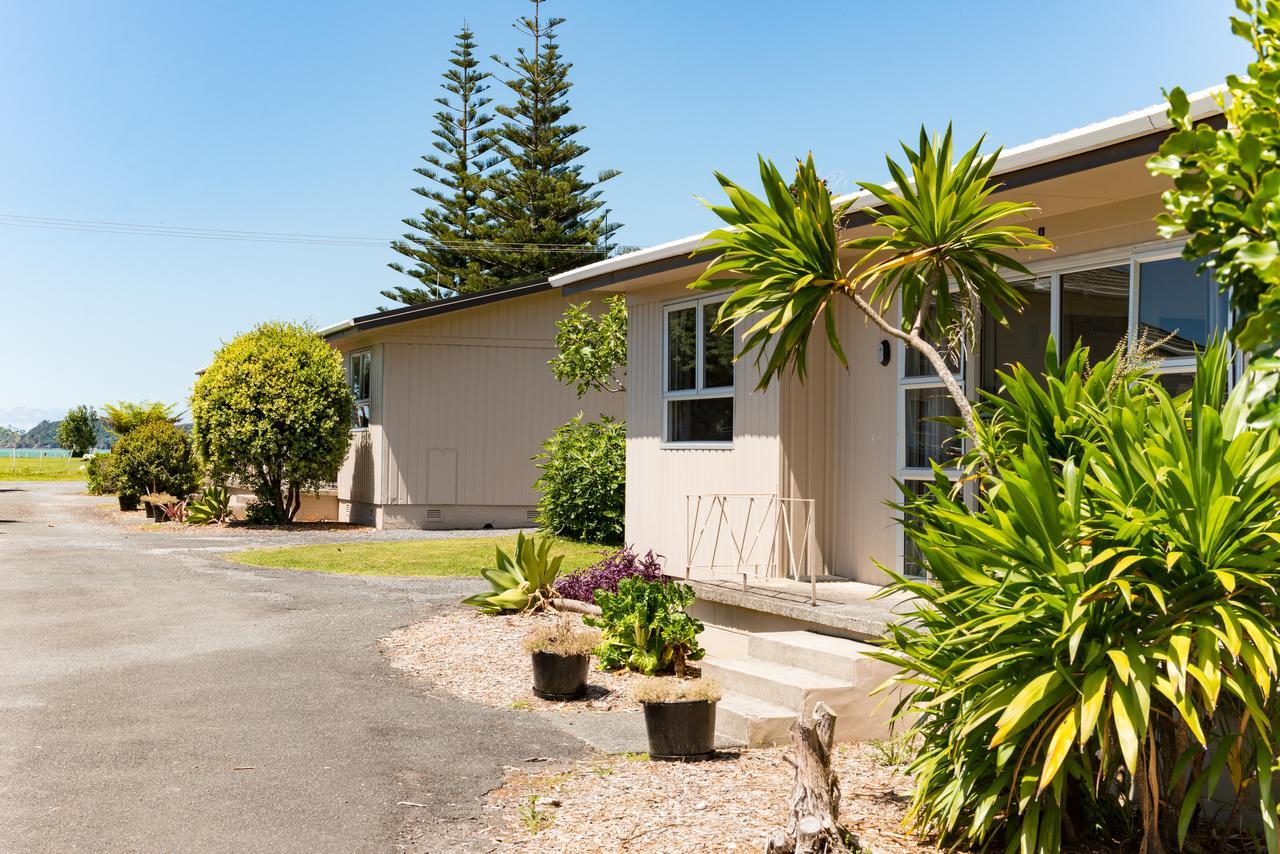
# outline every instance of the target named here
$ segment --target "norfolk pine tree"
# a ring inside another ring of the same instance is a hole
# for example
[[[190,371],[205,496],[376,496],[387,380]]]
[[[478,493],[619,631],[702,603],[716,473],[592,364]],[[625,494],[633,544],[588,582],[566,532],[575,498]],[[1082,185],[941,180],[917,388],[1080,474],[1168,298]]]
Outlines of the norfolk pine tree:
[[[492,99],[484,96],[491,73],[478,70],[473,33],[465,24],[456,37],[456,44],[442,86],[449,95],[434,99],[443,108],[434,114],[437,124],[432,145],[438,152],[422,156],[426,164],[414,171],[436,186],[420,186],[413,190],[430,203],[418,218],[406,218],[403,223],[413,229],[390,246],[409,261],[389,263],[390,268],[418,280],[418,286],[399,286],[381,292],[384,297],[410,306],[459,294],[485,290],[499,283],[489,275],[484,260],[476,251],[474,242],[488,239],[491,227],[480,200],[486,185],[486,173],[499,159],[491,153],[496,143],[485,130],[494,117],[485,109]]]
[[[489,191],[484,201],[494,226],[494,246],[487,258],[495,279],[504,284],[525,281],[597,260],[608,254],[611,238],[621,224],[609,221],[599,185],[618,174],[616,170],[601,171],[593,181],[583,177],[580,159],[590,149],[574,140],[584,127],[564,121],[571,109],[567,97],[572,86],[567,76],[573,64],[563,61],[554,31],[565,19],[541,17],[540,0],[533,0],[533,16],[518,18],[514,28],[533,39],[532,50],[518,49],[513,61],[492,57],[513,75],[504,82],[515,98],[514,104],[495,107],[505,121],[492,132],[496,152],[507,162],[489,175]]]

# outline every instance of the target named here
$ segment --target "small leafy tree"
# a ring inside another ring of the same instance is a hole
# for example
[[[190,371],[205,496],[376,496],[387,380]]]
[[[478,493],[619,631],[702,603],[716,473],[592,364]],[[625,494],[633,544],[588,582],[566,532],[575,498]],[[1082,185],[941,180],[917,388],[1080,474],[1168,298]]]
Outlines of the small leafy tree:
[[[541,527],[556,535],[587,542],[619,545],[622,541],[625,510],[626,425],[605,415],[598,421],[585,421],[581,413],[553,432],[543,445],[543,451],[533,458],[541,473],[534,486],[540,493],[538,521]]]
[[[556,379],[565,384],[575,386],[579,398],[589,391],[625,392],[625,379],[628,321],[625,297],[617,295],[605,299],[605,311],[598,316],[590,312],[589,303],[571,304],[557,323],[556,343],[559,354],[548,362]]]
[[[1216,129],[1206,123],[1196,124],[1189,113],[1189,99],[1180,87],[1167,92],[1168,114],[1175,128],[1148,164],[1152,173],[1171,177],[1175,188],[1163,194],[1167,212],[1157,219],[1161,234],[1169,238],[1185,232],[1190,236],[1182,257],[1200,261],[1213,273],[1221,289],[1229,291],[1238,318],[1232,333],[1237,345],[1256,356],[1272,358],[1280,351],[1280,214],[1275,203],[1280,196],[1280,4],[1237,0],[1235,5],[1248,17],[1231,19],[1232,32],[1249,42],[1256,55],[1244,76],[1229,75],[1226,95],[1217,96],[1226,118],[1226,128]]]
[[[123,495],[139,496],[151,493],[165,493],[179,498],[192,492],[198,484],[198,467],[194,458],[190,439],[185,431],[165,420],[152,420],[138,426],[120,438],[113,448],[111,470],[117,490]]]
[[[1030,203],[987,201],[998,185],[988,180],[1000,154],[980,156],[981,140],[953,163],[951,127],[938,139],[921,130],[917,149],[903,145],[907,167],[886,158],[895,189],[861,181],[859,185],[881,203],[867,210],[878,233],[843,241],[838,234],[854,200],[835,205],[811,158],[799,164],[794,182],[787,182],[773,163],[760,158],[763,200],[720,173],[715,174],[730,203],[710,208],[729,227],[712,232],[697,252],[718,254],[692,287],[710,290],[734,288],[719,310],[720,323],[745,327],[743,354],[753,351],[762,365],[761,389],[791,366],[803,382],[810,334],[821,324],[835,357],[848,364],[839,340],[836,313],[839,301],[848,299],[883,332],[915,349],[927,359],[952,398],[970,434],[976,435],[972,406],[938,345],[971,346],[984,309],[1004,325],[1006,310],[1020,310],[1025,298],[1002,278],[1001,270],[1030,274],[1009,252],[1051,248],[1051,243],[1024,227],[1007,223],[1010,218],[1036,210]],[[845,249],[862,253],[847,263],[840,255]]]
[[[280,322],[263,324],[223,345],[196,384],[191,398],[196,453],[217,480],[232,476],[253,490],[260,503],[271,511],[276,522],[291,521],[299,508],[303,491],[314,491],[335,480],[349,448],[353,397],[344,373],[340,354],[308,327]]]
[[[59,446],[70,451],[73,457],[82,457],[88,451],[94,448],[96,443],[98,418],[95,409],[90,406],[79,406],[69,410],[59,424],[57,435]]]

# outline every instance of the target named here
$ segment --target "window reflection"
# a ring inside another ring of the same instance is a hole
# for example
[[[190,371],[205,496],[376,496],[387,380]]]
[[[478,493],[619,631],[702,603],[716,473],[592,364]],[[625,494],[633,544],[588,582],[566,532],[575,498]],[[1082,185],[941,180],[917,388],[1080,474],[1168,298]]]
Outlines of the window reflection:
[[[1225,295],[1221,294],[1208,273],[1197,273],[1197,263],[1178,258],[1171,258],[1139,264],[1139,297],[1137,337],[1151,342],[1164,341],[1157,349],[1158,354],[1167,358],[1192,357],[1206,346],[1214,330],[1226,327],[1227,303]]]
[[[1094,361],[1108,357],[1127,337],[1129,308],[1129,266],[1125,264],[1084,271],[1062,274],[1061,279],[1062,343],[1061,352],[1069,352],[1078,341],[1089,347]]]

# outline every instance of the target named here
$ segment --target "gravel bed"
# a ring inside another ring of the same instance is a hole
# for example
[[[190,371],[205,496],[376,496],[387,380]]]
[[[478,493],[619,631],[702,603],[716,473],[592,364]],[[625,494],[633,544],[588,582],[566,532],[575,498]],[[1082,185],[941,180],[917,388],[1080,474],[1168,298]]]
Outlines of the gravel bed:
[[[496,851],[543,852],[662,852],[668,854],[695,852],[760,852],[769,836],[786,825],[794,771],[783,759],[783,747],[734,752],[714,761],[681,764],[620,757],[601,758],[538,772],[510,769],[505,784],[490,795],[491,822],[488,837]],[[910,837],[901,826],[912,783],[901,767],[885,765],[871,746],[854,744],[838,746],[833,764],[841,779],[841,823],[879,854],[914,854],[935,850],[932,844]]]
[[[521,644],[525,633],[538,622],[557,619],[551,614],[486,615],[473,608],[459,607],[404,628],[381,640],[381,647],[393,666],[429,680],[435,687],[453,695],[494,707],[514,709],[598,712],[639,710],[639,705],[631,698],[627,687],[640,677],[625,671],[614,673],[601,671],[593,656],[586,695],[582,700],[563,702],[545,701],[532,695],[532,660]]]

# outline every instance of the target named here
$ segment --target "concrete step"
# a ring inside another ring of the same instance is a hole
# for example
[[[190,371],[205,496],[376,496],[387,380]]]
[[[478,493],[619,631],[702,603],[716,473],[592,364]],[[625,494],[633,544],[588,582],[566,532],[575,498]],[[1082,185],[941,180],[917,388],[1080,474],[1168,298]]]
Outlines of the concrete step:
[[[788,709],[795,713],[812,708],[817,701],[824,701],[835,710],[865,694],[868,689],[860,690],[851,683],[808,670],[753,658],[729,659],[716,659],[708,657],[701,664],[703,675],[716,678],[727,692],[746,695],[770,704]]]
[[[726,738],[750,747],[768,746],[788,742],[790,725],[797,716],[794,711],[742,694],[726,692],[717,705],[716,727],[717,739]]]
[[[786,666],[801,668],[852,684],[868,691],[874,690],[896,671],[893,667],[868,657],[866,653],[874,649],[871,645],[853,640],[825,635],[809,631],[779,631],[750,634],[748,641],[748,655],[753,658]]]

